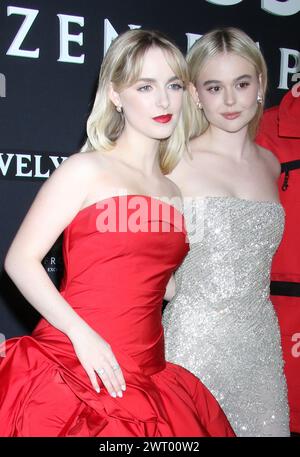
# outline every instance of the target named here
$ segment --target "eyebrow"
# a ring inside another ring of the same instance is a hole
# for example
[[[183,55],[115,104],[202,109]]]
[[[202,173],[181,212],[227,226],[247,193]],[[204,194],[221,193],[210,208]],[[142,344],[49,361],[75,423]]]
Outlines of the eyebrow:
[[[137,83],[142,82],[157,82],[157,80],[153,78],[141,78],[136,81]],[[166,82],[169,83],[176,80],[180,80],[182,79],[176,76],[170,78],[168,78],[170,79]]]
[[[242,79],[249,78],[247,79],[251,79],[252,77],[252,76],[248,74],[243,74],[245,75],[242,75],[234,79],[234,82],[236,82]],[[218,80],[209,80],[207,81],[206,81],[202,84],[205,86],[212,84],[217,84],[222,82]]]

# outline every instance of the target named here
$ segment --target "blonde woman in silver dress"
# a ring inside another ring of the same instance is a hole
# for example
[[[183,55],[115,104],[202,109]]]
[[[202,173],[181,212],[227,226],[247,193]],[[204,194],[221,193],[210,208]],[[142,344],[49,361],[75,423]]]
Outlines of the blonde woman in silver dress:
[[[211,31],[196,42],[187,57],[191,75],[191,101],[187,118],[190,139],[189,149],[169,177],[181,188],[185,202],[185,214],[191,250],[175,274],[175,281],[169,283],[167,297],[172,295],[172,288],[177,291],[165,310],[163,319],[167,360],[180,364],[198,376],[219,401],[237,436],[289,436],[289,416],[278,321],[269,298],[270,268],[273,255],[281,239],[284,226],[284,211],[278,200],[276,181],[280,173],[280,165],[272,153],[256,145],[253,140],[262,111],[267,83],[267,71],[264,59],[256,44],[242,31],[230,28]]]

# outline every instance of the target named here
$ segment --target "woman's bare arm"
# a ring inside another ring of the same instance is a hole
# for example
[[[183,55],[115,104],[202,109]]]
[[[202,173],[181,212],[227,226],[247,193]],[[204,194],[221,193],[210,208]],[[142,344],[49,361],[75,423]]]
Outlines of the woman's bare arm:
[[[4,264],[4,268],[26,299],[55,327],[67,334],[72,326],[79,323],[80,319],[58,292],[42,265],[42,260],[62,232],[79,210],[85,197],[86,189],[88,189],[88,174],[87,165],[75,155],[63,162],[60,166],[42,186],[24,219],[7,253]]]
[[[167,285],[166,290],[164,297],[164,301],[165,300],[169,302],[174,297],[175,293],[175,280],[174,275],[173,273]]]
[[[81,208],[85,199],[95,173],[94,163],[82,154],[75,154],[62,163],[42,186],[24,219],[6,255],[4,266],[8,274],[27,300],[48,322],[68,336],[73,344],[76,353],[96,390],[100,390],[94,370],[106,367],[105,378],[101,378],[110,393],[119,392],[125,383],[121,370],[113,371],[110,366],[117,363],[109,346],[73,309],[58,291],[46,272],[41,262],[54,243]]]

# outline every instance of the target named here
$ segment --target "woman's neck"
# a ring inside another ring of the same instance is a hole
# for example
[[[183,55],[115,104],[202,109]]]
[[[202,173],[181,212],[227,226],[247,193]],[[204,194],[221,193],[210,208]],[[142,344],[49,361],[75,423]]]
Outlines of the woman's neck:
[[[117,141],[116,147],[114,149],[114,154],[129,166],[135,169],[146,176],[160,175],[162,174],[159,163],[159,147],[160,143],[159,140],[148,138],[143,135],[137,133],[133,134],[124,131],[120,136]]]
[[[208,130],[198,139],[202,138],[207,148],[214,151],[232,158],[233,160],[240,161],[246,159],[253,150],[254,143],[250,139],[247,126],[237,132],[228,132],[213,126],[209,126]]]

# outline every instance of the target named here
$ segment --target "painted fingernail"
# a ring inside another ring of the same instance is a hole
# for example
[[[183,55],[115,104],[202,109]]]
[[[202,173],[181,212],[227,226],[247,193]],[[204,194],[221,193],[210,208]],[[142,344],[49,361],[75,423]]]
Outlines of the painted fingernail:
[[[111,395],[112,397],[116,398],[117,395],[116,392],[112,392]]]
[[[118,395],[121,399],[123,397],[123,393],[120,391],[118,391]]]
[[[126,386],[125,385],[121,385],[122,390],[125,391],[126,391]]]

